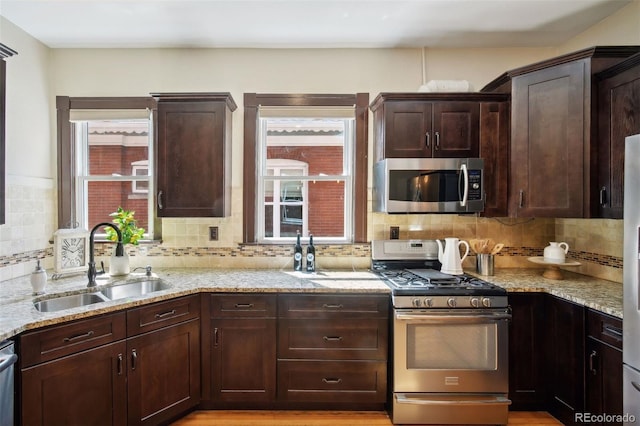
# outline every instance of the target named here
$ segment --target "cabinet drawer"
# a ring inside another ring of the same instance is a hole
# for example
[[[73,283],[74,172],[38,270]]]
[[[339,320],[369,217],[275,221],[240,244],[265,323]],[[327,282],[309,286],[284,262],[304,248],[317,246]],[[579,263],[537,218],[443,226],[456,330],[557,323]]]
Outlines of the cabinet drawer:
[[[155,330],[171,325],[196,318],[200,317],[200,310],[199,295],[193,295],[163,302],[156,303],[127,311],[127,335],[130,336]]]
[[[278,399],[282,401],[321,402],[359,402],[374,403],[386,401],[387,374],[385,362],[357,361],[278,361]]]
[[[389,295],[355,295],[351,294],[349,295],[279,295],[279,316],[287,318],[338,318],[342,319],[355,318],[388,318]]]
[[[88,319],[75,321],[62,325],[24,334],[20,339],[20,360],[23,368],[40,363],[116,341],[126,337],[126,329],[125,314],[122,312]]]
[[[609,344],[621,350],[622,350],[622,341],[623,337],[622,330],[622,320],[618,318],[590,309],[587,310],[587,334],[596,339]]]
[[[221,295],[211,295],[211,318],[235,318],[258,317],[276,317],[276,295],[244,294],[221,294]]]
[[[281,319],[279,323],[278,344],[278,357],[290,359],[304,358],[309,359],[332,359],[336,360],[347,359],[378,360],[387,360],[388,325],[386,319],[355,319],[348,322],[340,319]]]

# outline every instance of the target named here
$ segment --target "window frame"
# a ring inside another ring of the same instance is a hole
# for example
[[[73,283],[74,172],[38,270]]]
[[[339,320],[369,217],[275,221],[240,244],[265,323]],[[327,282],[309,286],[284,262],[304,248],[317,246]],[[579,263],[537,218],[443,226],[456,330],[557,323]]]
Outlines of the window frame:
[[[77,183],[76,142],[70,119],[70,110],[99,110],[150,109],[152,116],[153,126],[157,127],[157,102],[151,97],[78,97],[56,96],[57,120],[57,159],[58,187],[58,228],[66,228],[73,227],[78,221],[76,216],[77,198],[78,191],[76,187]],[[159,238],[160,226],[154,226],[155,231],[154,238]],[[157,220],[154,201],[154,210],[153,219]]]
[[[256,224],[256,194],[258,182],[257,170],[258,160],[258,106],[309,106],[313,107],[332,106],[355,106],[355,137],[353,173],[353,222],[352,227],[353,243],[362,243],[367,241],[367,200],[368,158],[368,111],[369,93],[345,94],[268,94],[244,93],[244,118],[243,217],[243,242],[248,243],[258,243]]]

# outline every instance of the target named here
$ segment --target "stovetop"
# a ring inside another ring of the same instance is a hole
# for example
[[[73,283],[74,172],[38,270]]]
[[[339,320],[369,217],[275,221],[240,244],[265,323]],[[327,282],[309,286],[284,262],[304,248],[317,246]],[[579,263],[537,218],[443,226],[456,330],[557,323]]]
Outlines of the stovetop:
[[[390,288],[392,292],[393,306],[397,308],[490,308],[507,306],[507,293],[505,289],[486,281],[468,274],[456,275],[445,274],[439,271],[441,265],[431,247],[436,243],[431,240],[391,241],[373,241],[372,260],[372,270],[380,276]]]

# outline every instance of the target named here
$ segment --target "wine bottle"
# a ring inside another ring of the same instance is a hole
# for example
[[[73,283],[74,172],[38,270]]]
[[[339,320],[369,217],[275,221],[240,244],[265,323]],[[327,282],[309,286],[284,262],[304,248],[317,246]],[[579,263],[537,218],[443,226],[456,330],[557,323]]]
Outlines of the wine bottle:
[[[309,272],[315,272],[315,248],[313,244],[313,236],[314,235],[310,234],[309,239],[309,244],[307,248],[306,263],[306,271]]]
[[[297,234],[297,239],[296,243],[294,247],[294,261],[293,263],[294,267],[294,271],[301,271],[302,269],[302,265],[303,261],[302,259],[303,255],[303,251],[300,240],[300,235],[299,230]]]

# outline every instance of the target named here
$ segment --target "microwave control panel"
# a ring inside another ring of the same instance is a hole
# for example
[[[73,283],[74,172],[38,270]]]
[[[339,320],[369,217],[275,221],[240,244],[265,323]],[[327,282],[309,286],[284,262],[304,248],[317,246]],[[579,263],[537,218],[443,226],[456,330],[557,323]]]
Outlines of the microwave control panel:
[[[468,173],[469,181],[469,185],[468,200],[482,200],[482,174],[481,170],[469,170]]]

